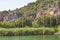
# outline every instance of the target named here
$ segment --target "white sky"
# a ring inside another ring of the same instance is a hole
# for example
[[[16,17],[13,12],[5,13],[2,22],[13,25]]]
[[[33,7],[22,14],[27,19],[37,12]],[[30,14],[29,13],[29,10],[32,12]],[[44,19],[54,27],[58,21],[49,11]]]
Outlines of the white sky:
[[[23,6],[28,4],[28,3],[36,1],[37,0],[0,0],[0,11],[12,9],[10,10],[13,10],[17,8],[23,7]]]

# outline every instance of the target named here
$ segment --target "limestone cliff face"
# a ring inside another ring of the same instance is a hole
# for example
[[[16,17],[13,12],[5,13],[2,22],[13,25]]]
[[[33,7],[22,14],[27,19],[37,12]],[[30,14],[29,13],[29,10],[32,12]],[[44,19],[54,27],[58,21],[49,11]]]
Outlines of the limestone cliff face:
[[[47,13],[48,13],[55,16],[58,15],[60,15],[60,4],[53,6],[46,10],[43,10],[39,12],[38,13],[36,16],[36,18],[38,18],[45,15]]]
[[[2,11],[4,12],[0,12],[0,21],[4,21],[4,17],[8,15],[9,13],[6,11]]]
[[[10,20],[13,20],[18,19],[21,15],[19,12],[15,11],[11,12],[10,12],[8,16],[9,21]]]
[[[16,11],[10,12],[6,11],[2,11],[1,13],[0,11],[0,22],[13,20],[17,19],[22,15],[20,13]]]

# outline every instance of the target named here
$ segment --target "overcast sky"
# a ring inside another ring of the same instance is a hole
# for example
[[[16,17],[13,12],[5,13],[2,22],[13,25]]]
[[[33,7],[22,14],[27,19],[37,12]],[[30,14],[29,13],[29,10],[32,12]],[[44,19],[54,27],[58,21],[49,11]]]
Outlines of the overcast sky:
[[[13,10],[17,8],[23,7],[23,6],[28,4],[28,3],[36,1],[37,0],[0,0],[0,11],[6,10],[10,9]]]

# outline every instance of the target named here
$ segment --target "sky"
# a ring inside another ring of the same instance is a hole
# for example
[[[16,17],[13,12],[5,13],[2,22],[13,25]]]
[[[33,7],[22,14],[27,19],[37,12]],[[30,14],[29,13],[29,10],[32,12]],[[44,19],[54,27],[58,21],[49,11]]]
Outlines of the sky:
[[[13,9],[24,7],[22,6],[26,5],[31,2],[35,2],[37,0],[0,0],[0,11],[12,9],[10,10],[15,10]]]

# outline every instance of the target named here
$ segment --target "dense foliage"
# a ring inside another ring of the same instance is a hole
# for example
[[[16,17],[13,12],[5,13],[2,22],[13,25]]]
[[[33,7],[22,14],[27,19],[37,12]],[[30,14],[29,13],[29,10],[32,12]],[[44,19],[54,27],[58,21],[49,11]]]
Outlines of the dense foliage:
[[[12,11],[18,11],[21,15],[19,18],[19,19],[8,21],[0,22],[0,29],[1,27],[0,31],[0,35],[4,36],[2,35],[6,36],[5,35],[10,36],[14,35],[12,36],[17,35],[15,36],[22,35],[38,35],[43,34],[41,35],[46,34],[54,34],[57,30],[60,31],[60,15],[52,15],[48,12],[44,15],[42,16],[41,14],[40,17],[36,18],[37,15],[40,11],[49,9],[51,7],[57,4],[57,1],[60,1],[60,0],[37,0],[36,2],[30,3],[28,5],[21,8],[18,8],[15,10]],[[11,11],[10,9],[9,11]],[[11,28],[11,29],[10,30],[10,28]],[[42,30],[42,28],[43,28],[43,29]],[[45,29],[46,28],[48,29]],[[51,28],[53,29],[50,29]]]
[[[52,28],[49,29],[48,27],[47,29],[44,29],[44,28],[41,29],[41,28],[28,28],[26,29],[26,28],[9,28],[10,29],[2,28],[0,29],[0,36],[24,36],[24,35],[43,35],[44,34],[46,35],[47,34],[47,35],[53,35],[55,31],[54,31],[54,29]],[[44,29],[44,30],[43,29]],[[48,29],[48,30],[47,30]],[[43,32],[44,31],[44,32]]]
[[[37,0],[36,2],[30,3],[26,6],[23,7],[19,9],[17,7],[16,11],[19,11],[22,15],[19,19],[12,21],[10,21],[0,22],[0,27],[7,28],[18,28],[19,26],[19,28],[28,26],[29,27],[55,27],[59,25],[60,25],[60,15],[55,16],[53,15],[48,14],[50,13],[46,13],[46,16],[45,14],[43,18],[42,15],[40,18],[36,19],[36,16],[39,11],[48,9],[49,8],[53,5],[56,5],[56,1],[60,1],[60,0]],[[10,11],[10,10],[9,9],[9,11]]]

